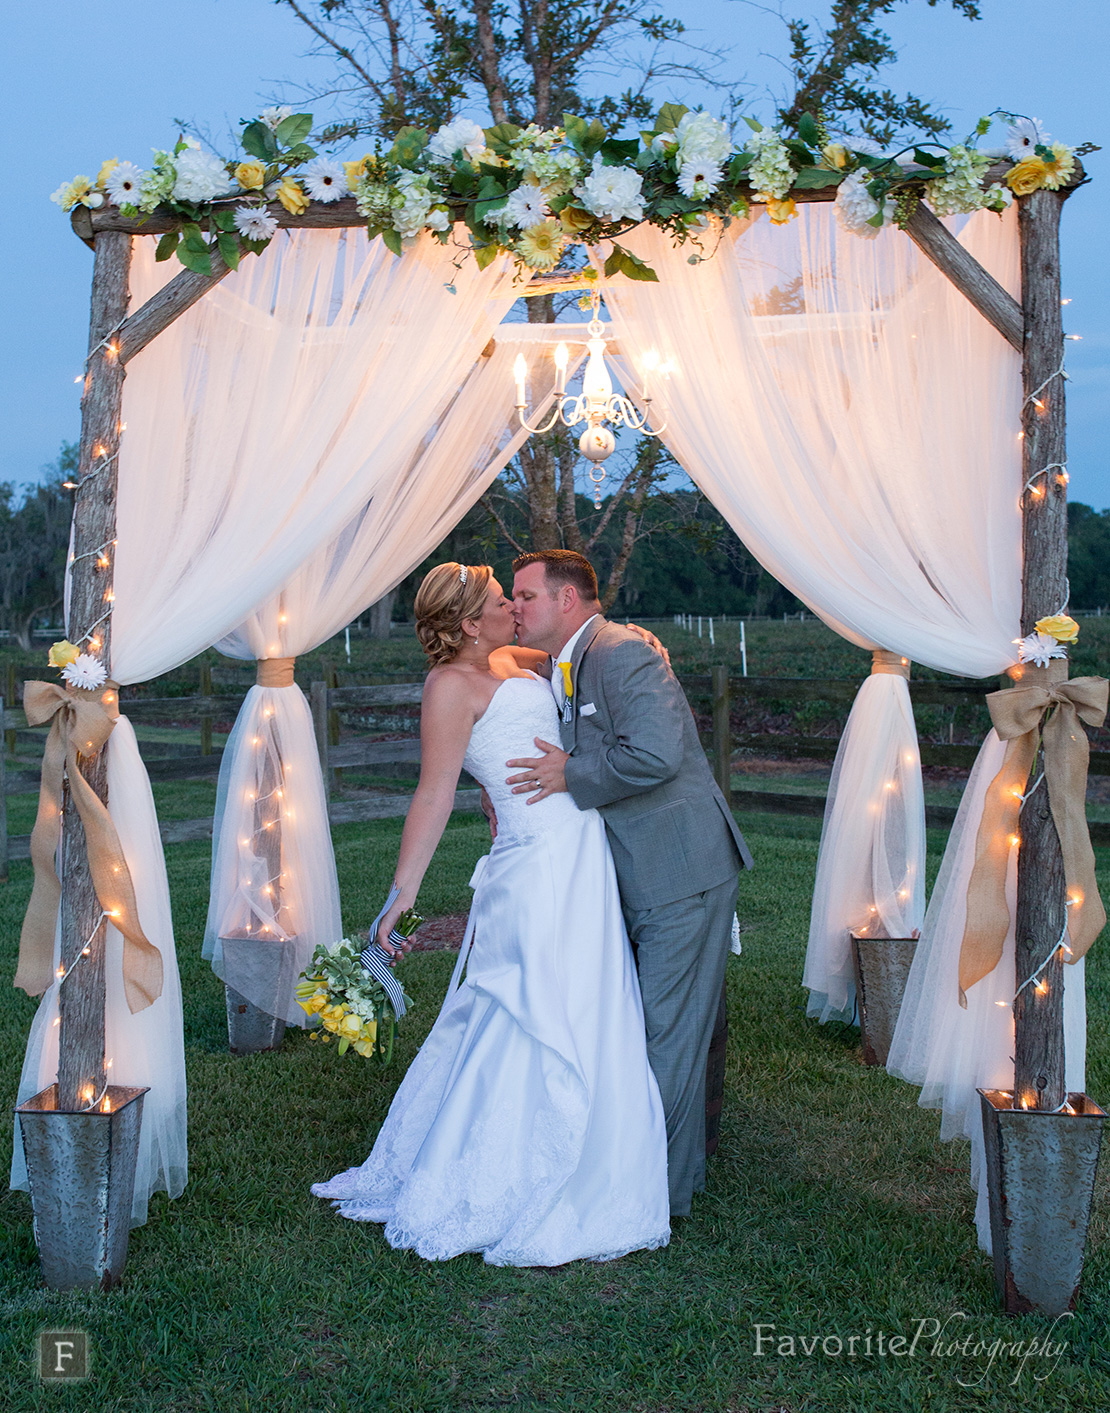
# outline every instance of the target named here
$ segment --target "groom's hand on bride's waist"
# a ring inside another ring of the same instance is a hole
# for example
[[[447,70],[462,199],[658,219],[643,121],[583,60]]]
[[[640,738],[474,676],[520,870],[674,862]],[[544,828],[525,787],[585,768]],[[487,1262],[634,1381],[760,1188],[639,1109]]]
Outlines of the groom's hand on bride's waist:
[[[520,773],[508,777],[506,782],[514,787],[513,794],[529,794],[528,804],[535,803],[552,794],[566,791],[565,764],[570,755],[558,747],[537,737],[534,742],[543,755],[533,759],[522,758],[506,761],[507,766],[521,768]]]

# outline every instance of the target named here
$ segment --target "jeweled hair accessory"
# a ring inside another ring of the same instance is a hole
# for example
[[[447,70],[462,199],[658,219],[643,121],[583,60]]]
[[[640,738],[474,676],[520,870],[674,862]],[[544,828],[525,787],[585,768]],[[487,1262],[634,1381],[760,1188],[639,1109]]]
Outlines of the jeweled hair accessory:
[[[459,577],[461,585],[465,585],[467,581],[468,569],[466,565],[460,565],[459,572]]]

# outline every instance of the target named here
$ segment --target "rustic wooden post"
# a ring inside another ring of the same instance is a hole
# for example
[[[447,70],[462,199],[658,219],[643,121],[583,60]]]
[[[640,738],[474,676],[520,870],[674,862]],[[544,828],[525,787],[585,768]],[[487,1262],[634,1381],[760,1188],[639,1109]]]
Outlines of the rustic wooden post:
[[[95,237],[88,362],[83,396],[77,491],[75,495],[69,621],[71,640],[109,665],[110,653],[118,456],[124,370],[115,338],[127,311],[131,237],[124,232],[104,231]],[[70,1111],[84,1108],[105,1086],[105,1044],[104,923],[89,871],[84,830],[67,788],[64,794],[62,843],[61,962],[66,969],[75,968],[60,990],[58,1108]],[[99,797],[107,803],[107,744],[91,761],[79,757],[79,768]],[[90,951],[77,965],[85,946]]]
[[[731,750],[729,682],[727,666],[718,665],[711,668],[713,707],[712,730],[713,768],[719,786],[730,809],[732,804],[731,785]]]
[[[200,726],[200,753],[206,756],[212,754],[212,717],[207,715],[201,717]],[[205,661],[200,667],[200,695],[205,698],[210,698],[212,694],[211,666]]]
[[[1036,620],[1063,609],[1068,597],[1065,420],[1059,238],[1060,215],[1067,192],[1039,191],[1018,200],[1024,323],[1023,386],[1023,524],[1022,635],[1033,633]],[[1063,969],[1057,945],[1066,924],[1066,890],[1060,846],[1045,786],[1028,799],[1021,813],[1016,916],[1016,987],[1054,954],[1043,974],[1045,990],[1026,986],[1015,1004],[1015,1105],[1054,1110],[1064,1102]],[[1042,768],[1039,757],[1033,775]]]

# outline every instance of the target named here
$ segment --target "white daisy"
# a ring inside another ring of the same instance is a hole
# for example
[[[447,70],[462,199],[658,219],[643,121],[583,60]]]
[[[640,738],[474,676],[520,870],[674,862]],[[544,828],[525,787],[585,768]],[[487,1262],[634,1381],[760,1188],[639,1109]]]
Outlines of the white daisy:
[[[203,202],[228,191],[231,184],[224,163],[214,155],[189,147],[176,157],[176,179],[173,195],[176,200],[191,202]]]
[[[240,234],[250,240],[269,240],[275,233],[278,228],[277,219],[261,207],[241,206],[234,211],[235,225]]]
[[[1047,143],[1048,135],[1039,119],[1021,117],[1015,119],[1014,123],[1007,129],[1006,151],[1016,162],[1035,155],[1035,146]]]
[[[286,105],[269,107],[259,114],[259,120],[272,130],[276,130],[282,121],[292,115],[293,107]]]
[[[105,184],[105,189],[108,199],[117,207],[126,204],[137,206],[139,201],[142,183],[147,174],[133,163],[124,161],[118,164],[109,175]]]
[[[550,213],[543,191],[537,186],[526,182],[509,194],[504,205],[497,213],[506,225],[521,229],[526,229],[545,220]]]
[[[1043,667],[1047,667],[1051,659],[1067,658],[1066,649],[1062,646],[1049,634],[1034,632],[1018,641],[1020,661]]]
[[[327,203],[334,202],[346,194],[349,189],[344,169],[340,163],[325,157],[318,157],[305,167],[302,174],[307,192],[312,199]]]
[[[723,178],[723,168],[716,162],[697,159],[687,159],[682,161],[677,181],[678,188],[687,199],[705,199],[717,189]]]
[[[106,669],[100,660],[87,653],[81,653],[63,669],[62,675],[65,681],[79,689],[92,690],[102,686],[107,680]]]

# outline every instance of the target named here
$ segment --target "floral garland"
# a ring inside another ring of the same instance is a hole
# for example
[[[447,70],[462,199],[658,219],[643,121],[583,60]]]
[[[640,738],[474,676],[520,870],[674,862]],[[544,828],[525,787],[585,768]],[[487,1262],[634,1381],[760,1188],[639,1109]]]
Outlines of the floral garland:
[[[78,175],[50,198],[66,209],[114,204],[125,217],[168,216],[175,225],[158,243],[157,259],[176,257],[189,269],[209,274],[213,248],[233,270],[242,252],[263,250],[279,226],[268,205],[276,200],[290,215],[301,215],[312,202],[330,203],[351,195],[372,239],[378,235],[394,254],[425,229],[446,244],[457,221],[465,224],[480,268],[507,251],[528,272],[553,270],[570,245],[614,241],[604,272],[653,281],[656,274],[614,238],[644,220],[671,233],[678,242],[698,236],[715,216],[725,221],[748,214],[751,201],[766,206],[772,224],[785,224],[797,214],[792,192],[836,186],[836,214],[846,230],[870,238],[891,222],[904,227],[922,196],[937,215],[1004,209],[1015,195],[1061,188],[1076,175],[1076,157],[1095,148],[1050,143],[1038,120],[999,113],[1009,124],[1005,153],[981,151],[976,144],[992,125],[985,116],[967,140],[947,148],[924,142],[892,156],[869,150],[867,141],[833,142],[820,119],[804,115],[795,138],[745,117],[751,134],[738,149],[726,126],[705,112],[665,103],[650,130],[633,139],[612,137],[601,124],[566,113],[562,128],[501,124],[488,128],[461,117],[435,131],[403,127],[390,148],[344,163],[319,154],[308,144],[313,115],[275,106],[243,127],[244,160],[225,162],[184,137],[169,151],[156,150],[149,169],[112,159],[103,164],[95,181]],[[1006,154],[1015,162],[1003,181],[983,185],[993,161]]]

